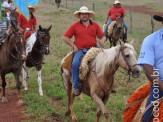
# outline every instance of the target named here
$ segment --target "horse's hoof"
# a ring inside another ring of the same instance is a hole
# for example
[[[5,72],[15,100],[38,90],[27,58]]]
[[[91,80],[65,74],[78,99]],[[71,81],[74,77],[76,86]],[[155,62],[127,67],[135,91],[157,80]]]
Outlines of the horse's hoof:
[[[44,96],[43,93],[40,93],[40,96]]]
[[[4,97],[2,97],[2,103],[7,103],[9,101]]]
[[[18,104],[18,106],[22,106],[25,105],[25,104],[22,99],[19,99]]]
[[[72,121],[75,121],[76,122],[77,120],[76,116],[72,116]]]
[[[24,91],[28,91],[28,87],[27,89],[25,86]]]

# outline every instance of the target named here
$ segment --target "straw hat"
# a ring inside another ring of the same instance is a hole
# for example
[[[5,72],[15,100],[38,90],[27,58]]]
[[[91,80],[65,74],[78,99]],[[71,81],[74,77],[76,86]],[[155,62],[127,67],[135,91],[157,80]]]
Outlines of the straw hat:
[[[114,4],[122,4],[118,1],[120,0],[115,0]]]
[[[28,8],[32,8],[33,9],[33,13],[36,9],[34,6],[29,5],[28,4]]]
[[[158,21],[163,21],[163,16],[155,15],[154,14],[153,18]]]
[[[79,19],[80,19],[79,14],[82,13],[88,13],[89,14],[89,18],[91,18],[96,14],[92,11],[88,10],[88,8],[84,6],[80,8],[79,11],[74,12],[74,16]]]

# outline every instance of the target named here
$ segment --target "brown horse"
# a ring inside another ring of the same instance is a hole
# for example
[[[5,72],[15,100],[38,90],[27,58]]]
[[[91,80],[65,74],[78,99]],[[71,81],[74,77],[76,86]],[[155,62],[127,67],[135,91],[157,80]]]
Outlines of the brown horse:
[[[22,33],[18,32],[16,28],[15,30],[11,27],[13,26],[10,26],[7,31],[8,35],[4,38],[3,37],[4,41],[0,48],[0,73],[2,81],[2,98],[0,95],[0,99],[1,97],[3,103],[8,102],[5,94],[5,90],[6,84],[5,75],[12,72],[14,74],[16,82],[16,85],[18,92],[19,103],[22,102],[20,94],[20,82],[19,78],[21,70],[22,61],[21,60],[23,51],[24,53],[25,51],[25,47],[22,46],[24,46],[23,41],[24,38]],[[1,92],[1,88],[0,90]]]
[[[50,51],[49,47],[50,41],[50,35],[49,31],[50,31],[52,26],[50,26],[50,27],[46,29],[47,28],[42,28],[40,25],[39,28],[36,33],[32,34],[29,38],[28,42],[27,40],[27,46],[26,44],[27,49],[26,51],[29,49],[32,42],[34,45],[31,51],[31,52],[28,53],[27,58],[26,64],[23,65],[26,67],[27,70],[27,67],[35,67],[37,71],[37,78],[39,79],[37,79],[39,87],[39,92],[40,96],[43,96],[42,86],[41,73],[42,66],[43,60],[44,55],[48,55]],[[28,90],[27,77],[27,73],[23,68],[22,72],[23,70],[23,80],[24,90]],[[36,38],[36,40],[34,43],[32,39],[32,38]]]
[[[118,67],[121,67],[128,71],[134,77],[139,77],[141,68],[137,65],[136,54],[136,53],[132,45],[128,44],[124,43],[126,44],[119,45],[115,47],[113,47],[109,49],[104,49],[104,51],[98,54],[89,64],[90,69],[85,80],[80,81],[82,85],[82,92],[91,97],[92,99],[98,106],[96,117],[96,122],[98,122],[101,115],[102,112],[106,118],[107,122],[109,121],[109,113],[105,106],[106,103],[113,88],[114,76],[115,72],[117,71]],[[65,115],[69,115],[71,112],[72,118],[72,120],[77,120],[75,113],[73,109],[73,101],[75,96],[71,93],[72,89],[72,79],[70,71],[62,67],[61,66],[62,75],[64,84],[67,92],[68,102],[68,110]]]
[[[113,31],[111,35],[109,36],[110,46],[111,48],[113,44],[115,47],[117,42],[120,38],[123,42],[124,29],[122,21],[122,18],[119,16],[116,17],[116,22],[114,26],[113,27]],[[124,43],[126,43],[125,41]]]
[[[58,9],[60,6],[61,0],[55,0],[55,2]]]

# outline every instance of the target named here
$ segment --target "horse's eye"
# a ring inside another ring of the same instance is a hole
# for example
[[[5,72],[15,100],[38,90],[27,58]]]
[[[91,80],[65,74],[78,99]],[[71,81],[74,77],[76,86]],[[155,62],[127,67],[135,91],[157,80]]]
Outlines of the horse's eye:
[[[125,55],[126,58],[129,58],[129,55]]]

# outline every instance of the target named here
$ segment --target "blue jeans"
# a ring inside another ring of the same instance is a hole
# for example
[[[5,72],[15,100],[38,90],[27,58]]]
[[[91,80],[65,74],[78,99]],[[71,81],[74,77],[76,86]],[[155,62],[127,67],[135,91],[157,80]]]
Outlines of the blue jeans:
[[[72,63],[72,70],[71,68],[72,78],[75,91],[76,90],[80,90],[81,88],[81,84],[78,84],[79,80],[80,80],[79,77],[79,69],[82,56],[90,49],[83,48],[85,49],[80,50],[76,52],[75,52]]]
[[[111,19],[109,19],[106,26],[104,33],[107,38],[108,34],[108,28],[112,21],[115,21]],[[123,19],[122,21],[123,25],[125,29],[125,33],[123,39],[127,39],[127,29],[128,31],[127,25]]]
[[[150,95],[147,102],[146,107],[150,104],[151,104],[151,101],[154,101],[162,97],[163,97],[163,91],[162,91],[157,87],[156,87],[152,85],[150,91]],[[153,108],[152,106],[149,110],[148,108],[148,111],[146,111],[142,119],[143,122],[149,122],[149,119],[151,118],[149,118],[153,110]],[[159,89],[159,91],[156,95],[156,93],[158,90]]]

